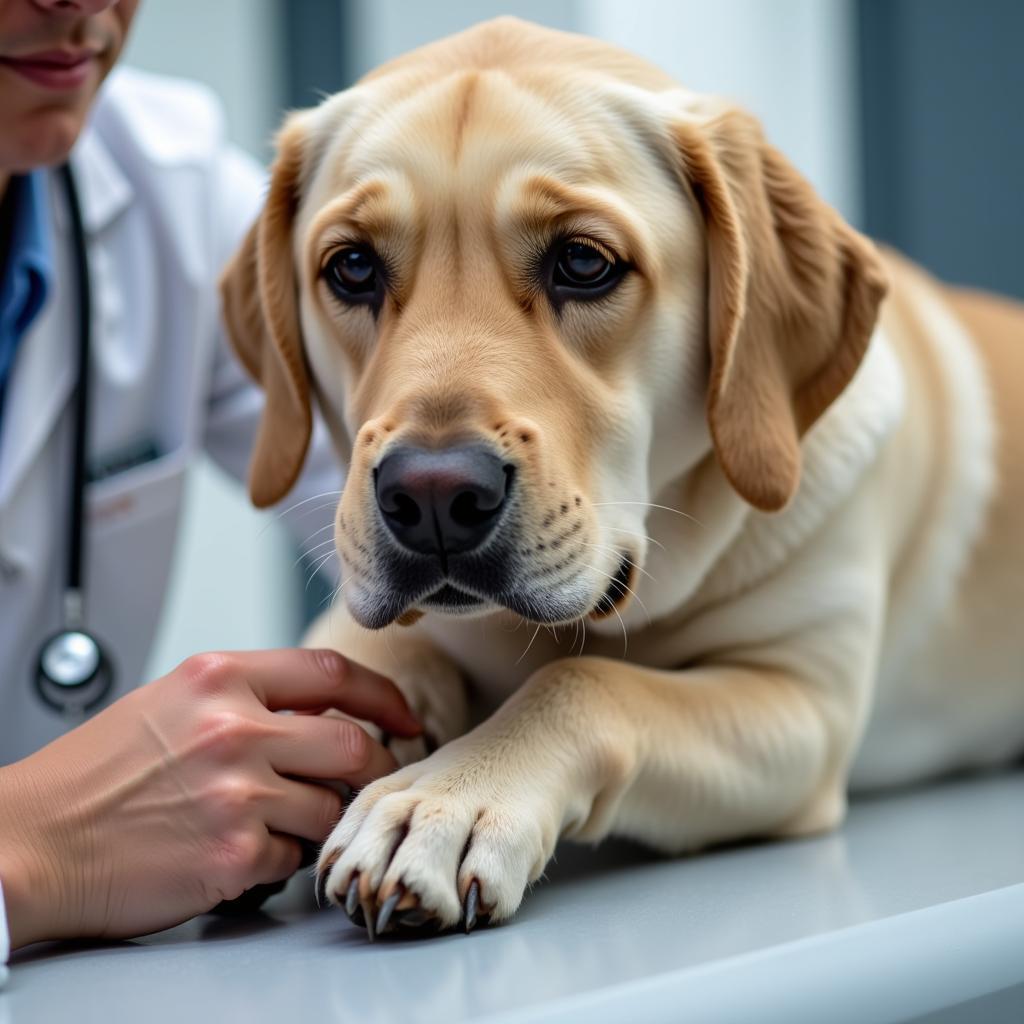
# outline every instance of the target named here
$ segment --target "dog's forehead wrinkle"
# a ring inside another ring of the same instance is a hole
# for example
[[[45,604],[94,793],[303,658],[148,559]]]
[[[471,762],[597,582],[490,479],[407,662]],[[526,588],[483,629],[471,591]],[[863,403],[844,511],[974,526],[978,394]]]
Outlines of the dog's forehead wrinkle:
[[[574,182],[612,176],[621,165],[621,150],[633,133],[618,112],[605,110],[582,84],[577,97],[552,88],[551,76],[539,76],[540,85],[491,69],[484,71],[457,70],[437,80],[422,82],[410,92],[381,89],[363,111],[346,119],[340,130],[344,141],[333,145],[330,154],[352,179],[374,173],[384,166],[399,168],[427,192],[441,188],[459,197],[519,162],[529,161]]]

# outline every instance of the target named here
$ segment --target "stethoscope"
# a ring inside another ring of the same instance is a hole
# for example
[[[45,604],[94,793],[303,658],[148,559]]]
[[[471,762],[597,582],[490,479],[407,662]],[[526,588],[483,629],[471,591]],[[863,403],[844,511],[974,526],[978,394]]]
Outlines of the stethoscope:
[[[74,270],[78,307],[77,375],[71,399],[74,424],[72,494],[69,511],[67,564],[62,606],[62,628],[43,643],[39,653],[34,683],[37,693],[48,706],[67,715],[83,714],[98,705],[110,691],[114,680],[112,666],[101,644],[85,627],[84,574],[85,553],[83,543],[89,401],[89,364],[91,344],[91,291],[86,244],[78,195],[70,166],[65,164],[57,172],[62,184],[70,217]]]

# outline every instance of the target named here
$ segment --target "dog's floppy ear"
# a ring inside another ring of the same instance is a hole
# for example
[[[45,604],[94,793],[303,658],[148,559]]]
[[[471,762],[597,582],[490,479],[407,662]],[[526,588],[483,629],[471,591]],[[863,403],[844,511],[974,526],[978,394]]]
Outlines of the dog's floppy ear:
[[[783,508],[798,488],[801,459],[799,439],[849,383],[864,355],[887,284],[881,261],[871,242],[849,227],[777,151],[767,144],[756,120],[738,110],[723,110],[706,119],[676,122],[672,129],[685,174],[705,218],[708,256],[708,327],[711,363],[707,413],[716,456],[731,485],[749,504],[765,512]]]
[[[249,484],[252,503],[261,508],[278,502],[293,486],[301,470],[310,439],[312,426],[309,379],[303,350],[298,312],[297,280],[293,265],[292,227],[298,203],[298,188],[302,165],[303,129],[294,118],[281,132],[268,195],[261,214],[223,274],[220,283],[224,317],[230,339],[244,367],[265,390],[265,406],[251,458]]]

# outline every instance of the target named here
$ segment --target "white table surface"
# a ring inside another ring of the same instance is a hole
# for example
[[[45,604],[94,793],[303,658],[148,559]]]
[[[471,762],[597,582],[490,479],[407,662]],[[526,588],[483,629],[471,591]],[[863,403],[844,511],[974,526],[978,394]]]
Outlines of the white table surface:
[[[243,920],[205,917],[139,941],[98,945],[50,945],[23,951],[14,958],[8,990],[0,995],[0,1024],[243,1022],[247,1024],[335,1021],[374,1022],[672,1021],[813,1022],[1024,1020],[1024,772],[857,800],[842,831],[817,839],[730,848],[686,859],[665,860],[617,843],[593,850],[566,846],[512,923],[466,935],[380,941],[373,945],[338,911],[304,907],[305,879],[269,904],[267,913]]]

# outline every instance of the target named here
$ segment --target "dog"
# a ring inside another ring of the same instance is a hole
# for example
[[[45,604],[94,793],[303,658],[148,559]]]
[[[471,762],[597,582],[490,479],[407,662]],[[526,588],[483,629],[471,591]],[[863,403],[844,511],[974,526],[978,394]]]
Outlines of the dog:
[[[301,471],[317,403],[348,473],[334,524],[345,602],[315,626],[308,643],[333,646],[395,679],[439,747],[359,792],[324,845],[317,868],[323,893],[373,933],[401,927],[466,927],[510,918],[564,836],[592,843],[614,833],[674,854],[750,837],[808,836],[842,822],[849,788],[893,785],[1008,761],[1024,750],[1024,528],[1024,306],[940,284],[895,253],[877,249],[827,206],[743,110],[684,89],[643,61],[604,43],[502,17],[394,60],[315,109],[292,114],[281,131],[266,206],[221,281],[226,323],[241,360],[267,393],[249,478],[252,501],[263,508],[283,499]]]

